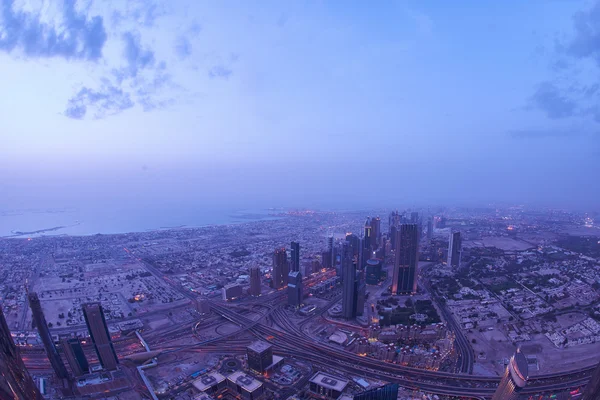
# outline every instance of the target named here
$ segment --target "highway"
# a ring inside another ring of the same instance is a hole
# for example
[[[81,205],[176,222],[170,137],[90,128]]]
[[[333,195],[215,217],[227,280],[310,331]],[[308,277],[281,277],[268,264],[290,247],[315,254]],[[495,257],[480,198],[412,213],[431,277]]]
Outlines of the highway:
[[[271,317],[287,331],[283,332],[258,322],[263,318],[252,320],[223,305],[211,302],[212,309],[244,329],[248,329],[263,338],[272,337],[270,341],[276,348],[277,352],[285,356],[301,359],[328,369],[333,368],[355,376],[362,376],[366,374],[374,378],[398,383],[404,387],[418,389],[437,394],[446,395],[482,397],[491,396],[496,388],[499,378],[449,373],[416,369],[353,354],[333,345],[317,342],[305,336],[300,329],[289,322],[284,322],[285,316],[275,310]],[[524,393],[531,394],[554,390],[562,390],[581,386],[587,382],[593,368],[583,368],[569,373],[541,376],[531,379]]]

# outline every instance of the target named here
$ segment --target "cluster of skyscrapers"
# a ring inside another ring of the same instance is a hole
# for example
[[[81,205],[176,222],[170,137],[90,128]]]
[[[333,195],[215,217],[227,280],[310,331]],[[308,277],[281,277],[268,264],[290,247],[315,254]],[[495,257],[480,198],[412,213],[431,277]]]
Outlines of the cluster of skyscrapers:
[[[272,284],[275,289],[284,289],[287,285],[288,301],[290,306],[299,307],[303,301],[303,285],[302,281],[303,277],[300,268],[300,243],[291,241],[289,261],[286,248],[277,248],[273,255]],[[251,277],[251,292],[252,291],[252,275]]]
[[[74,395],[73,378],[89,373],[89,365],[80,341],[76,337],[62,341],[62,347],[66,358],[71,370],[71,374],[69,374],[51,334],[37,293],[31,292],[27,295],[32,314],[33,323],[37,329],[45,350],[62,392],[66,396]],[[13,341],[5,317],[0,307],[0,399],[23,400],[42,399],[42,395],[25,367],[18,348]],[[104,369],[109,371],[116,370],[119,364],[106,323],[101,303],[87,303],[82,306],[83,313],[98,360]]]

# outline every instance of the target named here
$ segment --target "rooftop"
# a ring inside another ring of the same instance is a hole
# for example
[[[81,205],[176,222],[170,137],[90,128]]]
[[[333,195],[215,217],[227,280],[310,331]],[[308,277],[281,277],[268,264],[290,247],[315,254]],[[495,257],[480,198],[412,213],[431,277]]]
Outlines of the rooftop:
[[[266,342],[262,341],[257,341],[248,345],[247,349],[251,350],[258,353],[261,353],[271,348],[273,346],[272,345]]]
[[[348,385],[349,381],[343,378],[332,375],[322,372],[317,372],[310,380],[311,383],[314,383],[326,388],[338,391],[340,392],[344,390],[347,385]]]
[[[226,377],[216,372],[212,372],[205,374],[192,382],[193,386],[197,389],[201,391],[205,391],[209,389],[215,385],[224,381]]]
[[[241,371],[237,371],[227,377],[228,380],[240,386],[245,390],[249,392],[254,392],[262,386],[262,382],[259,381]]]

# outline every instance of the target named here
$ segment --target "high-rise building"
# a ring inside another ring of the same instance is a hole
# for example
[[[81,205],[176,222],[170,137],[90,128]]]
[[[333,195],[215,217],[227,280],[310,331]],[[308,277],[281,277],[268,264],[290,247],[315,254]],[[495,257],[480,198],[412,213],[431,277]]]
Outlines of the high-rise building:
[[[364,392],[354,395],[353,400],[396,400],[398,396],[399,386],[397,383],[391,383],[383,386],[368,390]]]
[[[391,232],[392,234],[391,229],[392,227],[396,227],[399,225],[400,221],[400,215],[398,211],[394,211],[389,215],[388,222],[388,233],[390,234],[390,238],[392,237]]]
[[[432,239],[433,237],[433,218],[431,217],[429,217],[427,223],[427,239]]]
[[[28,295],[29,304],[32,312],[32,318],[35,324],[51,365],[58,379],[63,380],[68,380],[69,376],[66,368],[56,347],[43,312],[39,298],[36,292],[30,292]]]
[[[62,346],[69,365],[74,376],[78,377],[89,373],[89,364],[86,357],[83,349],[79,339],[77,338],[72,338],[62,341]]]
[[[382,267],[381,260],[377,259],[371,259],[367,261],[366,272],[366,284],[371,285],[377,285],[381,279],[381,275]]]
[[[335,260],[336,256],[335,251],[335,244],[334,237],[330,236],[327,241],[328,247],[327,247],[329,254],[329,267],[331,268],[335,268]]]
[[[415,224],[418,223],[419,215],[419,213],[417,212],[411,212],[411,217],[410,222],[411,224]]]
[[[461,233],[457,231],[450,234],[449,241],[448,254],[447,265],[451,266],[454,268],[460,269],[461,258],[462,250],[462,244]]]
[[[396,250],[392,284],[392,293],[397,294],[416,293],[417,289],[418,248],[419,238],[418,224],[402,224],[396,238]]]
[[[600,363],[599,363],[591,377],[590,380],[586,386],[583,395],[582,400],[595,400],[600,399]]]
[[[287,257],[287,253],[285,248],[279,248],[275,250],[273,257],[273,271],[272,276],[273,282],[273,286],[276,290],[282,288],[287,285],[288,276],[289,272],[289,266]]]
[[[302,276],[301,272],[297,271],[290,271],[288,279],[288,304],[298,308],[302,304],[303,300],[303,289]]]
[[[272,347],[269,343],[262,341],[257,341],[250,344],[247,348],[247,355],[248,367],[253,370],[260,373],[264,373],[269,366],[273,364],[273,354]]]
[[[528,378],[528,363],[524,354],[518,348],[516,352],[511,358],[492,400],[517,400],[519,397],[519,393],[526,385]]]
[[[373,240],[374,249],[376,249],[379,247],[381,239],[381,220],[378,216],[371,219],[372,234]]]
[[[363,237],[363,249],[370,251],[374,243],[373,232],[371,222],[371,218],[369,217],[368,216],[364,226]]]
[[[250,268],[250,294],[253,296],[260,296],[261,294],[261,279],[260,268],[257,266],[255,266]]]
[[[19,351],[13,340],[1,306],[0,309],[0,399],[19,400],[43,400],[42,396],[26,368]]]
[[[109,333],[104,314],[101,304],[97,302],[87,303],[82,305],[83,312],[87,327],[99,360],[103,368],[109,370],[113,370],[117,369],[118,363],[118,359]]]
[[[390,227],[390,231],[389,236],[390,234],[390,240],[391,250],[395,250],[396,248],[396,241],[398,233],[398,227],[395,225]]]
[[[291,242],[291,255],[290,268],[290,272],[299,272],[300,270],[300,244],[297,242]]]
[[[358,283],[356,266],[352,252],[352,245],[347,241],[342,244],[342,316],[346,319],[352,319],[356,317],[357,313],[358,291]]]

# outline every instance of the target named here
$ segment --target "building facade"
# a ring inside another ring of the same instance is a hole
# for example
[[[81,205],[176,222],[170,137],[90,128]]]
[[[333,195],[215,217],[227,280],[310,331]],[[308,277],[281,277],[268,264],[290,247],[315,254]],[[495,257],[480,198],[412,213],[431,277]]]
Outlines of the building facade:
[[[39,298],[36,292],[30,292],[28,295],[28,299],[32,314],[32,318],[35,324],[51,365],[57,377],[62,380],[67,380],[69,377],[67,370],[56,347],[43,312]]]
[[[276,290],[284,287],[288,284],[287,283],[289,271],[289,267],[287,255],[285,248],[279,248],[275,250],[273,257],[273,270],[272,274],[273,286]]]
[[[273,354],[272,347],[269,343],[262,341],[258,341],[251,344],[247,347],[247,357],[248,367],[253,370],[259,373],[264,373],[269,366],[273,364]]]
[[[528,378],[528,364],[525,356],[518,348],[516,352],[511,358],[492,400],[516,400],[519,398],[519,394],[526,385]]]
[[[300,244],[297,242],[291,242],[291,250],[290,254],[291,258],[290,263],[290,272],[300,272]]]
[[[81,344],[80,340],[77,338],[70,338],[72,339],[63,340],[62,345],[63,349],[69,365],[73,374],[73,376],[78,377],[89,373],[89,364]]]
[[[0,377],[0,399],[21,400],[43,400],[42,396],[25,366],[18,349],[13,340],[1,306],[0,308]]]
[[[454,267],[452,268],[460,269],[462,250],[462,242],[461,233],[457,231],[450,234],[449,241],[448,254],[447,265]]]
[[[107,370],[116,370],[119,362],[109,333],[104,314],[101,304],[97,302],[87,303],[82,306],[85,320],[96,352],[99,360],[103,368]]]
[[[302,276],[301,272],[297,271],[293,271],[289,273],[288,280],[288,304],[295,307],[299,307],[303,301],[303,289]]]
[[[396,235],[396,248],[394,268],[393,273],[392,290],[392,294],[412,294],[417,292],[417,279],[419,235],[419,229],[417,224],[401,224],[399,230]]]
[[[260,296],[261,294],[261,277],[260,268],[257,266],[250,268],[250,294],[253,296]]]

